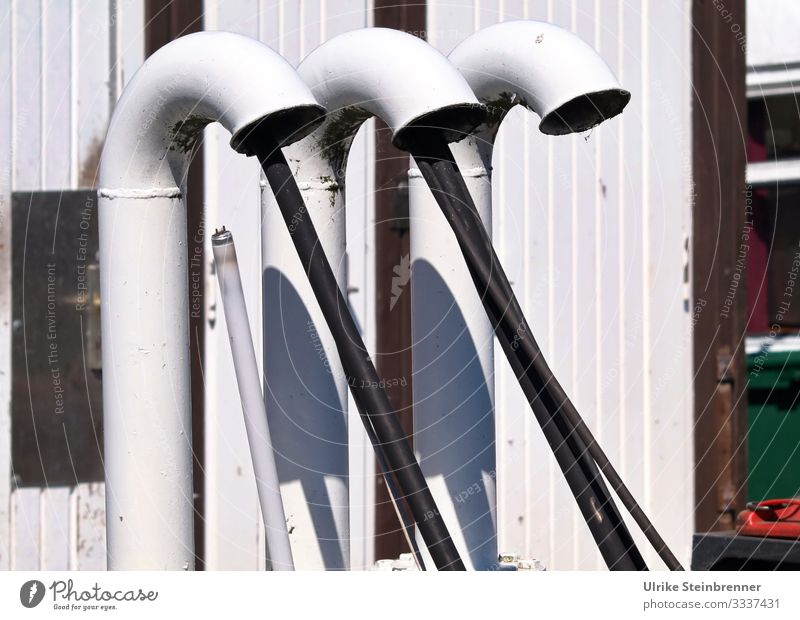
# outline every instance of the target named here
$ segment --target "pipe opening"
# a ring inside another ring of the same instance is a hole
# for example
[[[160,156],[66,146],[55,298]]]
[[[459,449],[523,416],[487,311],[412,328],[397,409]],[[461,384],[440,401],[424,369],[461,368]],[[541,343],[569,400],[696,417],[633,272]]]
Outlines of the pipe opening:
[[[548,135],[562,135],[586,131],[621,113],[630,100],[631,96],[630,92],[622,89],[608,89],[578,96],[558,106],[550,112],[544,115],[539,126],[541,132]]]
[[[431,129],[438,129],[447,143],[461,140],[485,120],[486,114],[485,106],[478,104],[458,104],[441,108],[432,112],[421,115],[396,131],[392,140],[394,146],[405,151],[410,151],[411,145],[416,142],[414,136],[422,130],[424,132]]]
[[[234,150],[247,156],[255,155],[257,144],[263,141],[265,136],[272,140],[280,148],[297,141],[309,135],[323,120],[325,116],[325,109],[318,105],[300,105],[274,112],[258,119],[246,125],[235,133],[230,140],[230,145]]]

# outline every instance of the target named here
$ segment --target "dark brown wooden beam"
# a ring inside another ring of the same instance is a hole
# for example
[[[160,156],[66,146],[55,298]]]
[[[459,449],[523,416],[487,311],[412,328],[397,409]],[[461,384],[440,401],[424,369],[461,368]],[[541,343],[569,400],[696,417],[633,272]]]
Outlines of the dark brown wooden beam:
[[[406,270],[410,268],[410,249],[407,217],[408,211],[407,179],[408,165],[408,154],[395,148],[391,143],[391,133],[385,124],[377,121],[375,135],[376,146],[375,197],[376,227],[375,231],[376,289],[376,365],[379,375],[391,386],[397,378],[401,384],[387,389],[388,396],[399,416],[409,438],[413,437],[411,338],[411,287]],[[395,558],[409,550],[382,478],[379,474],[376,480],[376,530],[375,551],[377,559]],[[374,26],[392,28],[420,35],[425,32],[425,2],[394,0],[376,0],[374,8]],[[396,277],[401,292],[393,301],[392,286]]]
[[[746,110],[744,28],[745,24],[745,0],[726,0],[723,11],[711,0],[694,0],[692,12],[694,28],[692,42],[693,72],[693,166],[695,197],[693,212],[693,290],[695,302],[694,360],[695,380],[695,470],[696,530],[701,531],[727,530],[734,527],[736,513],[744,507],[746,495],[746,438],[747,424],[744,343],[746,296],[743,270],[737,266],[746,242],[745,229]]]

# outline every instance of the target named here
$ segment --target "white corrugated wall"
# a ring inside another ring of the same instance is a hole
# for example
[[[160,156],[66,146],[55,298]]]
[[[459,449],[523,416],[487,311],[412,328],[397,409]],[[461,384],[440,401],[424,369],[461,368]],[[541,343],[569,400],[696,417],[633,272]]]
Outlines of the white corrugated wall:
[[[690,223],[691,124],[690,4],[689,0],[435,0],[429,1],[427,39],[445,54],[473,31],[502,20],[529,19],[548,21],[576,32],[600,52],[633,98],[623,115],[582,136],[549,138],[537,132],[538,116],[515,107],[501,128],[494,156],[494,241],[517,295],[552,367],[629,486],[681,559],[688,564],[693,526],[693,395],[691,385],[691,343],[687,272]],[[551,569],[596,569],[603,564],[500,349],[496,347],[499,549],[541,559]],[[661,566],[650,552],[645,558],[654,566]]]
[[[599,50],[634,96],[625,114],[588,134],[571,138],[547,138],[537,133],[535,116],[515,108],[502,128],[495,156],[495,240],[521,301],[557,374],[640,500],[683,560],[688,560],[692,526],[692,411],[689,283],[685,281],[690,213],[690,0],[429,0],[427,37],[445,53],[474,30],[496,21],[519,18],[545,19],[574,30]],[[9,201],[11,191],[84,187],[91,179],[114,96],[143,59],[143,0],[92,1],[0,1],[0,232],[0,282],[8,281]],[[541,559],[552,568],[596,568],[602,565],[516,384],[497,355],[500,548]],[[104,568],[104,507],[102,485],[12,491],[10,476],[10,298],[0,297],[0,568]],[[214,306],[216,282],[209,278],[205,285],[213,322],[206,335],[207,568],[253,569],[263,566],[263,541],[254,482],[222,320]],[[325,38],[370,24],[370,0],[207,0],[205,28],[237,31],[263,40],[295,63]],[[224,130],[210,128],[205,144],[206,228],[225,224],[236,233],[254,335],[260,343],[258,213],[258,167],[229,150]],[[348,171],[348,242],[351,300],[371,346],[374,335],[372,227],[372,145],[363,129],[351,156]],[[354,567],[370,564],[372,459],[356,415],[351,425],[353,471],[351,524],[365,539],[352,541]]]
[[[10,196],[13,191],[63,190],[92,187],[112,104],[124,84],[143,60],[143,0],[40,0],[36,1],[2,0],[0,4],[0,217],[0,280],[4,289],[0,295],[0,521],[0,570],[73,569],[97,570],[105,568],[105,509],[103,484],[80,484],[68,487],[13,489],[10,457],[10,368],[11,314],[8,290],[10,251]]]

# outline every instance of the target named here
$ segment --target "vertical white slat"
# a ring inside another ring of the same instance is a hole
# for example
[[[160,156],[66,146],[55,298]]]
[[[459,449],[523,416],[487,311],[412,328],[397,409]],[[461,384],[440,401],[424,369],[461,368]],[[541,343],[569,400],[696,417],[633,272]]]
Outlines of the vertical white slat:
[[[258,34],[259,40],[271,47],[275,51],[279,52],[281,27],[279,18],[280,14],[280,4],[281,0],[260,0],[258,10],[259,14],[258,21],[259,25],[258,30]],[[205,29],[210,29],[207,25]]]
[[[474,3],[473,10],[475,22],[475,31],[479,30],[502,20],[502,16],[506,9],[505,3],[500,0],[481,0]]]
[[[14,191],[40,189],[42,181],[42,152],[41,101],[42,97],[41,66],[41,8],[39,2],[14,3],[12,43],[14,47],[12,54],[13,63],[12,78],[13,116],[12,120],[13,142],[12,182]]]
[[[12,491],[11,500],[11,543],[12,551],[11,570],[40,570],[40,538],[41,534],[40,523],[40,488],[18,488]]]
[[[261,522],[251,458],[245,432],[221,304],[215,304],[213,320],[208,321],[206,336],[206,426],[205,439],[206,461],[206,567],[210,570],[253,570],[263,565],[265,551],[259,531]],[[247,159],[231,150],[228,144],[230,135],[216,124],[205,131],[204,151],[206,211],[204,215],[206,232],[224,224],[235,236],[251,330],[259,363],[261,359],[261,273],[259,186],[259,165],[253,158]],[[257,38],[264,26],[277,22],[276,3],[268,2],[264,6],[271,11],[270,15],[261,14],[258,0],[238,0],[219,4],[207,3],[204,27],[209,30],[226,30]],[[217,283],[210,269],[205,292],[210,301],[217,298]],[[210,240],[207,249],[210,257]]]
[[[204,6],[203,25],[204,30],[225,30],[242,34],[253,33],[248,36],[254,36],[258,33],[262,16],[261,4],[265,3],[274,8],[275,14],[274,19],[277,25],[278,18],[277,10],[281,0],[215,0],[207,2]]]
[[[618,77],[625,88],[633,93],[631,101],[622,115],[619,124],[622,137],[623,156],[620,177],[623,218],[619,234],[623,257],[621,277],[620,319],[623,326],[621,346],[622,350],[620,407],[621,415],[620,439],[621,451],[620,466],[628,486],[638,501],[645,501],[646,480],[645,475],[645,439],[644,428],[646,412],[643,370],[645,366],[644,336],[645,330],[643,256],[643,209],[645,205],[643,182],[643,123],[645,100],[643,90],[643,77],[647,72],[642,56],[642,28],[641,5],[624,3],[621,25],[624,46]]]
[[[41,7],[39,2],[12,3],[11,63],[11,128],[12,134],[11,159],[11,191],[40,189],[42,181],[42,122],[41,45],[42,41],[41,22]],[[11,547],[11,568],[15,570],[38,570],[40,566],[41,537],[40,520],[40,488],[16,488],[11,492],[11,530],[9,539]]]
[[[70,535],[71,487],[50,487],[41,490],[40,520],[41,534],[40,538],[41,548],[41,570],[68,570],[70,566],[70,545],[72,541]]]
[[[571,137],[573,149],[573,212],[575,231],[573,250],[574,288],[573,328],[576,345],[573,358],[575,382],[572,394],[575,405],[591,430],[597,431],[597,367],[599,362],[595,331],[596,327],[595,317],[598,311],[598,283],[596,277],[596,237],[597,233],[596,186],[596,130]],[[582,39],[595,47],[595,25],[594,0],[573,0],[573,30]],[[577,569],[585,570],[594,569],[598,564],[599,553],[587,527],[578,528]]]
[[[596,141],[598,154],[597,187],[599,209],[597,275],[599,284],[600,305],[596,317],[598,339],[598,381],[599,401],[596,434],[611,462],[620,466],[620,438],[617,430],[620,425],[620,407],[619,394],[622,381],[620,369],[621,359],[620,345],[625,329],[621,321],[621,269],[620,234],[623,221],[620,199],[621,190],[620,185],[621,148],[620,137],[621,119],[617,118],[602,125],[597,131]],[[616,6],[609,6],[598,12],[600,37],[596,44],[598,51],[615,74],[619,74],[618,52],[620,48],[619,13]]]
[[[119,22],[117,25],[119,41],[116,71],[119,73],[119,80],[123,86],[127,84],[133,75],[143,62],[145,48],[144,39],[145,27],[144,18],[145,14],[144,7],[144,0],[118,0],[118,18]]]
[[[100,0],[87,0],[73,5],[74,14],[72,22],[75,29],[75,42],[73,66],[73,86],[75,93],[73,100],[76,107],[73,120],[76,124],[74,132],[77,142],[73,147],[76,159],[73,175],[77,180],[78,187],[96,187],[100,156],[110,116],[110,95],[111,83],[109,29],[110,18],[108,1]]]
[[[339,34],[355,29],[369,26],[371,18],[371,0],[322,0],[320,7],[320,27],[322,40],[327,40]]]
[[[476,21],[475,8],[473,0],[449,0],[445,2],[432,2],[427,4],[426,25],[427,41],[441,52],[446,55],[465,38],[474,32],[477,26]]]
[[[575,379],[574,350],[578,343],[574,330],[573,315],[575,287],[574,277],[575,271],[573,251],[575,240],[572,145],[570,138],[556,137],[549,139],[551,151],[550,206],[550,218],[552,222],[551,259],[557,268],[560,277],[552,279],[550,285],[550,331],[549,345],[544,351],[554,372],[567,392],[574,397]],[[575,566],[578,550],[576,540],[578,529],[585,526],[580,520],[573,497],[558,468],[553,483],[554,490],[553,523],[558,524],[551,534],[551,556],[549,566],[555,569],[567,569]],[[563,1],[553,2],[549,21],[566,29],[571,29],[572,21],[571,5]]]
[[[75,525],[73,549],[73,555],[70,569],[75,570],[106,570],[106,522],[105,499],[105,485],[100,483],[84,483],[76,486],[73,492],[73,508],[75,516]]]
[[[9,570],[11,563],[11,531],[10,527],[11,515],[11,390],[12,386],[11,363],[12,316],[11,309],[11,232],[10,228],[11,214],[12,120],[12,35],[11,0],[0,0],[0,342],[4,344],[0,348],[0,570]]]
[[[527,14],[527,9],[525,0],[506,0],[503,2],[498,2],[498,12],[496,21],[508,21],[525,19]]]
[[[71,46],[70,32],[63,25],[71,23],[71,4],[64,2],[41,2],[41,29],[42,33],[40,57],[41,65],[41,161],[43,190],[62,190],[68,188],[71,180],[70,128]],[[41,531],[40,565],[43,570],[65,570],[69,568],[70,544],[69,527],[70,491],[68,487],[42,488],[40,501]]]
[[[42,87],[42,131],[41,150],[42,172],[42,189],[55,190],[68,188],[70,180],[70,90],[71,44],[69,30],[63,26],[70,23],[70,4],[65,2],[43,2],[41,16],[42,30],[41,61]]]
[[[281,0],[279,7],[280,42],[279,51],[293,66],[297,66],[301,58],[301,7],[303,3],[293,0]]]
[[[502,421],[498,451],[503,457],[499,459],[498,484],[505,482],[511,494],[503,492],[497,495],[509,508],[516,504],[516,511],[508,510],[500,520],[500,538],[504,540],[505,532],[509,532],[508,541],[515,544],[503,546],[504,550],[516,552],[524,556],[549,562],[550,539],[554,526],[551,516],[553,501],[551,492],[553,459],[550,448],[520,389],[516,386],[515,405],[509,408],[498,405],[498,415]],[[549,229],[552,225],[548,208],[548,166],[549,142],[538,129],[539,117],[525,110],[522,136],[525,151],[524,182],[525,221],[524,226],[524,289],[520,290],[520,301],[538,342],[546,352],[549,343],[550,305],[548,298],[549,282],[557,276],[550,262]],[[547,19],[546,2],[524,7],[524,18],[543,21]],[[496,363],[503,364],[503,373],[510,375],[507,361],[496,346]],[[511,20],[512,13],[503,17]],[[513,381],[512,375],[505,381]]]
[[[322,0],[303,0],[299,3],[299,31],[297,37],[299,41],[298,59],[298,63],[307,55],[320,44],[322,35],[320,25],[320,14],[322,7]]]
[[[689,209],[675,206],[689,204],[688,181],[691,174],[691,124],[689,114],[691,98],[683,73],[689,74],[690,42],[688,35],[689,17],[668,3],[650,2],[645,24],[659,24],[658,28],[650,27],[647,39],[648,54],[649,104],[646,120],[649,143],[644,157],[648,171],[649,186],[647,190],[649,240],[646,261],[649,282],[647,286],[650,330],[647,354],[651,378],[647,396],[651,413],[647,443],[650,447],[648,457],[646,510],[684,562],[690,559],[689,542],[691,538],[693,497],[692,487],[693,421],[683,413],[692,410],[693,402],[691,391],[692,342],[689,330],[692,309],[679,284],[683,279],[686,257],[683,241],[690,233]],[[651,566],[660,566],[653,551],[648,549],[648,560]],[[746,136],[746,128],[740,126],[730,129],[738,136]],[[674,519],[676,512],[684,518]]]
[[[598,307],[595,319],[596,329],[596,344],[598,351],[596,370],[598,409],[596,425],[596,437],[611,461],[618,469],[622,467],[619,429],[621,424],[620,400],[619,396],[623,379],[621,375],[621,341],[626,329],[621,320],[621,266],[623,259],[620,249],[620,234],[623,220],[620,182],[621,150],[620,135],[621,119],[617,118],[600,126],[596,131],[597,165],[597,178],[596,185],[598,210],[596,247],[597,251],[595,274],[599,287]],[[619,51],[621,47],[619,27],[620,14],[617,6],[600,6],[598,1],[596,48],[615,74],[619,74]]]
[[[110,32],[111,22],[110,4],[99,0],[71,3],[71,174],[72,189],[96,186],[98,169],[102,147],[111,113],[111,95],[117,91],[120,81],[111,65],[117,63],[116,50],[112,53]],[[83,483],[73,487],[70,499],[70,568],[77,570],[103,570],[106,566],[104,485],[100,483]]]
[[[653,279],[649,259],[650,246],[652,238],[650,226],[651,222],[651,205],[649,201],[652,184],[652,168],[649,158],[651,143],[650,119],[652,115],[652,73],[650,63],[650,55],[651,25],[649,21],[650,1],[644,0],[641,4],[641,48],[643,73],[642,96],[643,101],[642,134],[642,207],[642,302],[643,328],[642,351],[643,356],[642,375],[643,410],[642,429],[642,466],[644,482],[643,494],[640,500],[648,511],[652,494],[651,473],[653,447],[651,443],[653,418],[652,404],[649,399],[652,390],[653,378],[652,361],[650,351],[653,328],[651,321],[652,315],[650,304],[651,284]]]
[[[541,220],[531,222],[531,226],[539,228],[537,233],[531,230],[531,237],[542,239],[531,259],[538,261],[530,264],[531,277],[534,283],[529,295],[540,300],[540,315],[545,319],[537,335],[543,355],[552,363],[555,315],[556,310],[553,300],[554,284],[567,278],[564,267],[555,262],[555,231],[553,191],[553,138],[543,135],[538,128],[540,117],[534,116],[530,123],[530,130],[536,137],[529,148],[541,153],[541,167],[538,171],[539,188],[535,192],[541,205]],[[537,437],[529,440],[526,447],[529,477],[540,471],[547,471],[547,477],[531,478],[531,484],[538,479],[540,485],[547,484],[547,495],[537,515],[529,499],[528,515],[540,517],[547,526],[538,528],[526,526],[529,555],[545,562],[549,569],[554,567],[554,541],[563,534],[563,523],[556,518],[558,508],[565,500],[564,491],[560,495],[555,491],[563,484],[563,477],[540,427],[533,417],[528,417],[526,437]],[[528,0],[527,18],[547,22],[551,20],[551,0]],[[533,544],[544,542],[544,552]],[[542,276],[537,276],[539,268]]]

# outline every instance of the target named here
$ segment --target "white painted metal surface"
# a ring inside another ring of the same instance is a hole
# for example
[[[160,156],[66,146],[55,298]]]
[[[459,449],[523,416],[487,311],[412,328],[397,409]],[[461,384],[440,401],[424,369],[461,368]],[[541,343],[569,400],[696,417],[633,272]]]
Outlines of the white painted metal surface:
[[[311,302],[314,296],[270,191],[262,191],[263,206],[264,304],[264,365],[268,412],[276,443],[280,448],[279,469],[298,567],[337,569],[347,566],[349,533],[348,514],[347,384],[334,343],[317,303]],[[306,138],[285,149],[322,245],[343,289],[345,281],[345,178],[350,145],[362,123],[372,114],[385,120],[398,140],[411,122],[433,112],[474,107],[478,103],[462,78],[441,54],[416,37],[389,29],[362,29],[339,35],[314,50],[298,67],[298,72],[323,106],[330,111],[324,123]],[[301,332],[307,334],[307,342],[296,338]],[[373,50],[367,62],[363,50]]]
[[[301,126],[308,132],[322,112],[310,92],[284,59],[257,41],[236,34],[204,32],[181,37],[150,56],[128,85],[115,109],[103,149],[100,174],[99,215],[103,349],[103,388],[108,550],[109,569],[159,569],[188,570],[194,566],[191,412],[188,321],[189,303],[186,233],[185,176],[193,147],[204,125],[218,121],[232,134],[231,145],[239,149],[241,136],[256,122],[270,122],[271,115],[293,110],[303,113],[292,120],[284,117],[273,129],[302,137]]]

